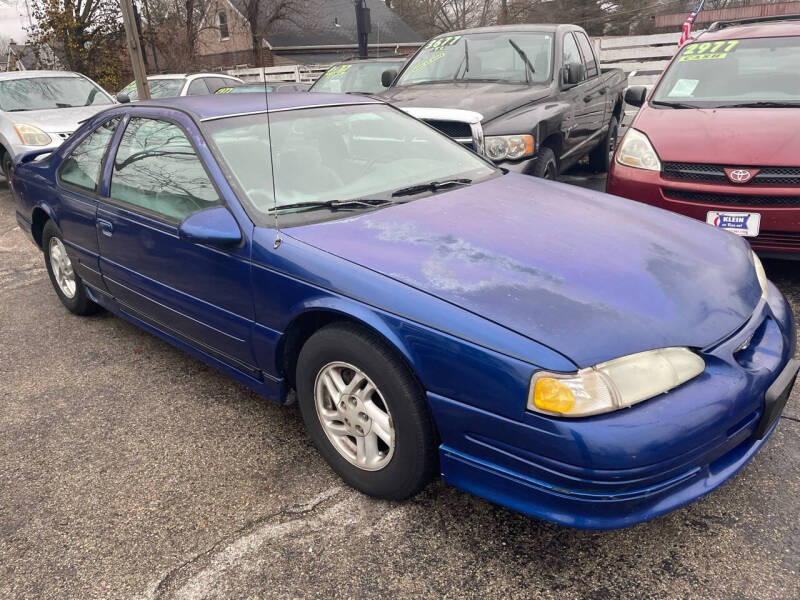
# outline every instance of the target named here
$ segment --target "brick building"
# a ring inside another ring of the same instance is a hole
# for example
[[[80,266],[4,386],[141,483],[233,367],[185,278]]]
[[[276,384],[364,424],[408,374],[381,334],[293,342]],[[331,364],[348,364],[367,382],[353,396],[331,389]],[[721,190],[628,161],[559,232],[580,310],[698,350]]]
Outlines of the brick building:
[[[304,0],[301,4],[300,13],[288,20],[277,21],[270,26],[260,28],[265,31],[262,50],[264,66],[291,64],[325,64],[356,55],[358,51],[354,4],[352,0]],[[251,30],[246,20],[243,0],[218,0],[212,6],[198,40],[198,60],[208,67],[228,67],[245,64],[259,66],[253,56]],[[371,31],[369,35],[369,56],[413,53],[424,40],[381,0],[366,0],[371,13]]]

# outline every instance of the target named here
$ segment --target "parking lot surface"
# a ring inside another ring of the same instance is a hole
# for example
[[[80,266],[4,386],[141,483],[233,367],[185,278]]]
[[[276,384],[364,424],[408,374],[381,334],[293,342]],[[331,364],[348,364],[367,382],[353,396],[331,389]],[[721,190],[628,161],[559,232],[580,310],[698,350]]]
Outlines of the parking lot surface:
[[[370,499],[344,486],[311,447],[296,406],[280,408],[177,349],[107,313],[84,319],[67,313],[52,290],[40,254],[16,226],[13,204],[4,183],[0,183],[0,572],[0,598],[408,598],[736,598],[795,599],[800,597],[800,389],[796,389],[770,442],[736,478],[706,498],[651,522],[622,531],[594,532],[574,530],[535,520],[493,505],[437,481],[403,504]],[[764,261],[769,275],[789,298],[796,316],[800,307],[800,262]],[[601,188],[597,180],[573,176],[574,182]]]

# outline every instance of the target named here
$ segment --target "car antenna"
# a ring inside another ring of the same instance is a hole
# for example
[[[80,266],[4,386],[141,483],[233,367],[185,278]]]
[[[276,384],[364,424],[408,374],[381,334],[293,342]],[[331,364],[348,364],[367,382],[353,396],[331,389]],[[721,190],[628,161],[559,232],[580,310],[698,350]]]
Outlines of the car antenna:
[[[269,108],[268,89],[264,61],[263,48],[260,48],[260,53],[261,73],[264,86],[264,91],[266,111],[267,130],[269,153],[269,162],[272,185],[273,197],[273,209],[275,233],[273,248],[277,250],[280,246],[282,241],[279,224],[274,164],[271,135],[270,114]]]

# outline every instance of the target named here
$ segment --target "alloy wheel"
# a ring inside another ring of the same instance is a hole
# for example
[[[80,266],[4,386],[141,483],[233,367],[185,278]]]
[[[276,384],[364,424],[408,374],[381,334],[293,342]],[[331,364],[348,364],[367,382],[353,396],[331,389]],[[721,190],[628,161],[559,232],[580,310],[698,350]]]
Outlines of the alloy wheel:
[[[48,248],[51,268],[53,273],[54,278],[64,296],[70,299],[75,296],[77,288],[77,284],[73,267],[62,241],[57,237],[53,236],[50,239]]]
[[[356,366],[343,362],[332,362],[320,369],[315,380],[314,393],[316,412],[326,436],[342,457],[358,468],[369,471],[379,471],[390,462],[395,448],[395,432],[392,416],[380,391],[367,375]]]

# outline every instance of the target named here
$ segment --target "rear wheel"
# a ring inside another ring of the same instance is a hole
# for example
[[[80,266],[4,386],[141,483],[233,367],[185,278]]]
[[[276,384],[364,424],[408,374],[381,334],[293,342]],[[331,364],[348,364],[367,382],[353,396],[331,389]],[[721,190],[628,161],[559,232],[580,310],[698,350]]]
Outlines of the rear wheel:
[[[4,176],[9,184],[10,185],[11,180],[11,176],[13,172],[13,162],[12,157],[7,151],[3,151],[2,156],[2,171]]]
[[[597,172],[607,172],[612,163],[617,144],[619,129],[618,119],[612,116],[607,133],[600,144],[590,153],[589,160],[590,169]]]
[[[544,178],[544,179],[555,180],[558,175],[558,166],[555,154],[551,148],[545,146],[540,149],[532,171],[533,176]]]
[[[388,345],[369,331],[351,324],[337,323],[325,327],[312,335],[302,348],[298,359],[296,375],[299,406],[310,437],[320,453],[334,470],[351,486],[371,496],[390,499],[402,499],[414,494],[435,475],[437,463],[437,445],[435,429],[423,392],[405,364]]]
[[[61,233],[52,221],[48,221],[44,227],[42,235],[42,244],[46,266],[51,282],[62,304],[71,312],[78,315],[88,315],[96,312],[100,307],[89,298],[86,289],[81,279],[75,271],[71,260],[66,251]]]

